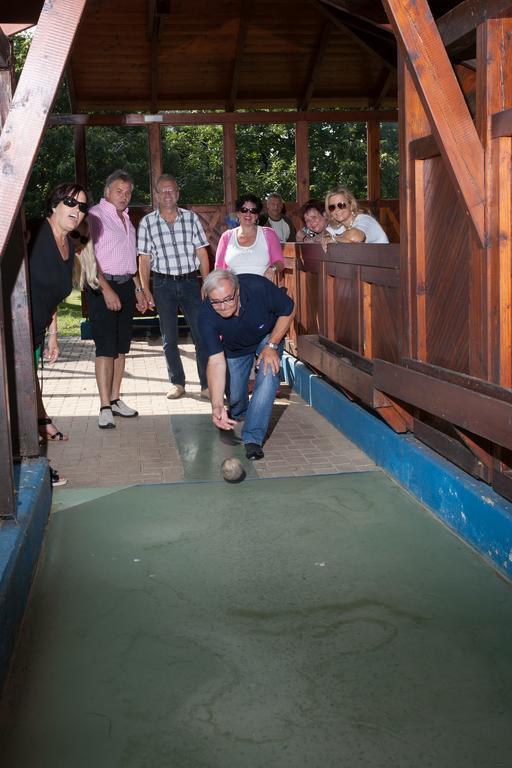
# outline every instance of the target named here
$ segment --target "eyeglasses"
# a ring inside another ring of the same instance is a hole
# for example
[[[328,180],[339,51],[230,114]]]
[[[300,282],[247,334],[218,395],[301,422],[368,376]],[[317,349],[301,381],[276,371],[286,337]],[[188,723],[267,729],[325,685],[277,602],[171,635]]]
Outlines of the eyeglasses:
[[[89,207],[86,203],[80,202],[76,199],[69,196],[67,196],[62,199],[63,204],[68,207],[72,208],[78,206],[80,211],[85,214],[88,212]]]
[[[339,202],[335,204],[330,204],[328,205],[328,209],[331,213],[332,212],[337,208],[343,210],[347,208],[348,204],[347,202]]]
[[[256,214],[258,213],[258,209],[256,208],[249,208],[244,206],[240,208],[240,212],[245,214],[248,213],[252,214]]]
[[[177,189],[173,188],[162,188],[159,190],[157,190],[157,194],[162,195],[176,195],[177,193]]]
[[[210,299],[210,304],[215,307],[218,306],[225,304],[231,303],[235,300],[237,292],[235,289],[235,292],[230,296],[228,296],[223,299],[218,300],[214,299]]]

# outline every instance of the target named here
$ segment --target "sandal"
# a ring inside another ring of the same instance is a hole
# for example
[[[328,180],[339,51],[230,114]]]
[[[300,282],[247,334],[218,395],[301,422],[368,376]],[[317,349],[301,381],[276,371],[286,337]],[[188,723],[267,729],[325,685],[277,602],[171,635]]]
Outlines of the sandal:
[[[38,418],[38,427],[45,426],[46,428],[43,435],[40,429],[40,437],[43,442],[47,442],[48,440],[55,441],[67,441],[70,439],[56,428],[52,421],[49,417]],[[51,434],[46,427],[51,426],[56,430]]]

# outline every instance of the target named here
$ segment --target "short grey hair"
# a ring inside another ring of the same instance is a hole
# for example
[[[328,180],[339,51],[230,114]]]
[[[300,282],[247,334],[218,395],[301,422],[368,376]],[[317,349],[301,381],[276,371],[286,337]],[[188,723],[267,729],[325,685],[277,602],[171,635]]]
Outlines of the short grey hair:
[[[106,180],[105,185],[104,193],[106,193],[108,188],[115,182],[119,180],[125,182],[130,183],[132,191],[134,187],[134,183],[133,179],[129,173],[121,169],[118,169],[110,174]]]
[[[158,187],[159,185],[162,181],[173,182],[175,183],[178,189],[179,189],[179,184],[177,179],[173,174],[165,173],[159,176],[155,183],[155,190],[158,191]]]
[[[266,198],[267,202],[270,199],[274,198],[283,201],[283,200],[282,196],[279,193],[275,192],[271,192],[273,193],[269,193]]]
[[[233,291],[234,292],[238,289],[239,283],[238,276],[233,271],[226,269],[216,269],[208,274],[203,283],[203,291],[208,296],[215,290],[219,288],[221,282],[227,280],[231,283]]]

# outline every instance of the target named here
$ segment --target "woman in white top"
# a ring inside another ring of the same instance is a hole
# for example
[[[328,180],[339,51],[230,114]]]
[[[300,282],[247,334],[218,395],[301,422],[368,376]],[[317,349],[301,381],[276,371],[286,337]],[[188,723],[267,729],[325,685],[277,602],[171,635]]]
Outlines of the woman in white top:
[[[388,237],[379,223],[375,218],[359,208],[358,203],[353,194],[346,187],[336,187],[327,193],[325,203],[326,212],[329,218],[329,223],[324,233],[324,244],[331,242],[360,243],[389,243]]]
[[[262,202],[257,196],[250,194],[245,194],[236,201],[236,209],[240,225],[234,229],[228,230],[221,235],[216,252],[215,268],[229,269],[237,274],[248,273],[261,275],[273,280],[275,275],[283,270],[284,266],[281,244],[275,232],[269,227],[262,227],[258,225],[258,220],[262,207]]]

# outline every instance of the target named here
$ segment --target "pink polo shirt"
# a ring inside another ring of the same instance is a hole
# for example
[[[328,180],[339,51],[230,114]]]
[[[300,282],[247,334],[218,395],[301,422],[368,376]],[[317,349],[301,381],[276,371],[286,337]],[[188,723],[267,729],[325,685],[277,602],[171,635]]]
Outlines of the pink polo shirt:
[[[137,270],[136,231],[130,220],[127,210],[123,212],[121,220],[114,205],[102,197],[99,203],[91,208],[88,215],[89,225],[93,241],[96,257],[104,273],[116,275],[135,274]]]

